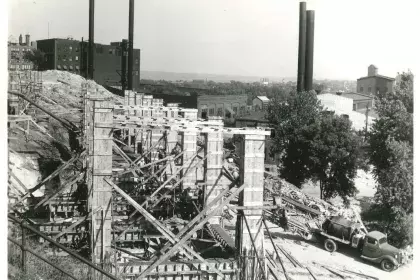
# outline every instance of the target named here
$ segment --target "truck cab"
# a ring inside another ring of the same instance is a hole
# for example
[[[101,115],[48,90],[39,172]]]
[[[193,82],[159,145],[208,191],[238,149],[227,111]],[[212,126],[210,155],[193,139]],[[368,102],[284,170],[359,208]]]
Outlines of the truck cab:
[[[341,244],[353,247],[358,249],[363,259],[380,264],[381,268],[386,271],[391,271],[397,268],[406,261],[403,257],[402,251],[387,243],[387,239],[386,235],[378,231],[374,231],[366,233],[361,229],[359,224],[350,221],[341,216],[337,216],[327,219],[322,225],[322,229],[315,231],[317,237],[324,241],[324,247],[327,251],[332,252],[336,251],[338,247],[337,244]]]
[[[372,231],[365,236],[363,244],[361,257],[372,262],[380,264],[382,269],[386,271],[391,271],[399,267],[404,262],[402,252],[395,247],[387,243],[387,239],[386,235],[378,231]]]

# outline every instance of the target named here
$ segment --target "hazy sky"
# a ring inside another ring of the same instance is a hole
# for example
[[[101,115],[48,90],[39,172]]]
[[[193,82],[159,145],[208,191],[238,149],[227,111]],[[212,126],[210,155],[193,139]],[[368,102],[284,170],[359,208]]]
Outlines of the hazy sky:
[[[286,77],[295,77],[297,70],[299,0],[135,0],[135,23],[134,46],[142,50],[141,70],[151,70],[190,73],[202,73]],[[397,72],[412,68],[414,51],[417,47],[418,33],[415,29],[416,0],[387,1],[383,0],[307,0],[307,7],[315,9],[314,79],[356,79],[367,74],[367,66],[374,63],[383,75],[395,76]],[[61,38],[71,36],[75,39],[88,38],[88,0],[9,0],[9,34],[17,39],[20,33],[31,33],[31,40],[43,39],[48,37],[48,21],[50,37]],[[95,27],[95,42],[106,43],[128,37],[128,0],[96,0]]]

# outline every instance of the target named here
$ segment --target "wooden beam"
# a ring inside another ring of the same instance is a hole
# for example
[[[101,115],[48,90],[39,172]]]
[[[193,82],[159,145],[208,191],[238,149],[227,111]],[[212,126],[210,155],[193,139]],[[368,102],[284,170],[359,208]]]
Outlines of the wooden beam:
[[[17,201],[12,207],[14,207],[23,200],[27,198],[30,195],[39,189],[48,181],[52,179],[58,175],[65,169],[73,163],[78,159],[85,154],[85,151],[81,152],[83,153],[78,154],[62,165],[39,183],[37,185],[30,189],[30,191],[25,194],[21,199],[22,200]]]
[[[159,140],[152,146],[146,151],[133,161],[135,162],[133,163],[137,163],[136,164],[144,157],[148,154],[151,153],[152,150],[155,149],[164,137],[165,136],[161,136]]]
[[[213,209],[209,212],[205,209],[202,211],[203,219],[194,226],[187,229],[188,230],[182,238],[171,248],[167,252],[162,255],[152,264],[135,279],[141,279],[145,277],[164,261],[175,253],[185,242],[187,240],[211,218],[218,210],[226,205],[238,194],[245,188],[245,184],[239,188],[232,193],[229,197],[220,204],[217,208]],[[224,276],[221,277],[224,279]]]
[[[21,182],[19,178],[15,175],[11,169],[9,169],[9,171],[10,175],[14,178],[19,185],[20,186],[28,193],[30,192],[28,188]],[[33,199],[34,197],[32,193],[30,193],[30,195]]]
[[[176,177],[178,172],[183,169],[186,165],[182,165],[184,166],[181,168],[174,174],[156,189],[145,202],[142,203],[145,204],[149,199],[153,197],[162,189],[173,179]],[[202,162],[207,156],[206,154],[206,157],[199,161],[191,168],[190,164],[194,161],[194,156],[188,160],[189,167],[188,165],[186,171],[186,172],[184,175],[172,188],[174,188],[178,185],[186,178],[185,175],[190,173],[193,168],[194,168]],[[138,211],[134,211],[129,217],[130,218],[134,216],[137,212]],[[211,154],[211,152],[207,153],[210,154]]]
[[[203,210],[186,225],[185,225],[177,235],[178,236],[185,234],[188,230],[190,228],[200,219],[207,214],[206,213],[206,212],[219,202],[230,190],[226,188],[203,209]],[[165,252],[169,248],[170,244],[166,244],[161,250],[161,252]]]
[[[255,253],[257,257],[257,260],[260,266],[263,271],[264,279],[267,280],[266,277],[265,268],[261,263],[261,259],[258,254],[258,250],[255,244],[254,239],[251,233],[250,228],[245,214],[242,209],[241,211],[246,225],[251,241],[253,248],[254,246]],[[254,236],[257,237],[258,233],[257,231],[257,234]],[[264,253],[263,251],[262,253]]]
[[[50,200],[56,197],[63,191],[67,188],[83,178],[85,174],[85,172],[83,172],[79,174],[74,176],[59,188],[54,194],[49,197],[47,197],[47,196],[38,203],[35,207],[35,209],[42,205],[46,205]]]
[[[182,246],[183,252],[185,249],[188,253],[187,256],[190,254],[195,257],[203,263],[207,265],[211,270],[219,275],[224,278],[224,276],[218,269],[212,268],[210,264],[197,253],[192,249],[185,244],[184,244],[186,240],[182,241],[180,240],[170,231],[149,213],[135,201],[117,186],[109,179],[107,178],[104,180],[109,184],[129,202],[150,222],[154,225],[156,229],[162,233],[166,238],[176,246],[178,245],[178,247]]]
[[[286,278],[286,280],[289,280],[289,276],[288,275],[281,259],[274,242],[273,240],[267,224],[266,223],[264,216],[263,216],[262,220],[266,229],[270,240],[277,256],[281,265]]]
[[[183,124],[161,123],[161,124],[154,122],[146,123],[148,122],[123,122],[114,120],[114,124],[99,122],[95,122],[95,127],[100,128],[109,128],[113,129],[118,128],[127,128],[142,129],[146,130],[153,129],[169,130],[178,131],[191,131],[193,130],[199,132],[206,133],[218,131],[221,131],[225,133],[241,135],[258,135],[271,136],[271,131],[267,128],[227,128],[219,126],[207,126],[203,124]]]
[[[69,232],[80,224],[88,219],[95,213],[102,209],[103,208],[99,207],[97,209],[91,212],[87,215],[77,220],[75,223],[68,227],[58,234],[50,238],[52,239],[56,241],[57,241],[57,239]],[[41,245],[41,247],[37,250],[39,251],[41,250],[49,244],[50,243],[45,243]]]

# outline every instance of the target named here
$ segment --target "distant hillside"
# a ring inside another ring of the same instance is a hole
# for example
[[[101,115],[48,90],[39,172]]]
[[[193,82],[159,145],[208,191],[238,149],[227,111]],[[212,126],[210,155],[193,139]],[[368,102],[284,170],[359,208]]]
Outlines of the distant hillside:
[[[259,82],[263,78],[268,78],[270,82],[293,81],[297,78],[265,77],[251,76],[229,75],[217,74],[195,73],[181,73],[158,71],[141,71],[141,79],[160,80],[174,81],[181,80],[211,80],[217,82],[228,82],[232,80],[243,82]]]

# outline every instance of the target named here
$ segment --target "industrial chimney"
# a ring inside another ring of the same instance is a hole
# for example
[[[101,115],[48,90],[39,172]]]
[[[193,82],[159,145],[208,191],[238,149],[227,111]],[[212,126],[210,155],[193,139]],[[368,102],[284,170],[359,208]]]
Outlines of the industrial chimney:
[[[305,88],[305,63],[306,41],[306,2],[300,2],[299,17],[299,36],[298,59],[298,66],[297,87],[297,91],[300,92],[304,90]]]
[[[306,43],[305,66],[305,91],[309,91],[313,89],[313,69],[314,47],[314,27],[315,11],[309,9],[306,13]]]
[[[127,89],[129,90],[133,90],[133,63],[134,55],[133,48],[134,42],[133,44],[134,38],[134,34],[133,36],[134,30],[134,0],[130,0],[129,3],[129,24],[128,45],[128,66],[127,83],[128,81]]]
[[[88,68],[87,66],[88,76],[87,74],[88,79],[93,79],[94,77],[94,7],[95,1],[93,0],[89,0],[89,28],[88,57]]]
[[[30,35],[28,34],[25,35],[25,40],[26,46],[30,46]]]
[[[22,45],[23,43],[23,39],[22,34],[20,34],[19,39],[19,45]]]

